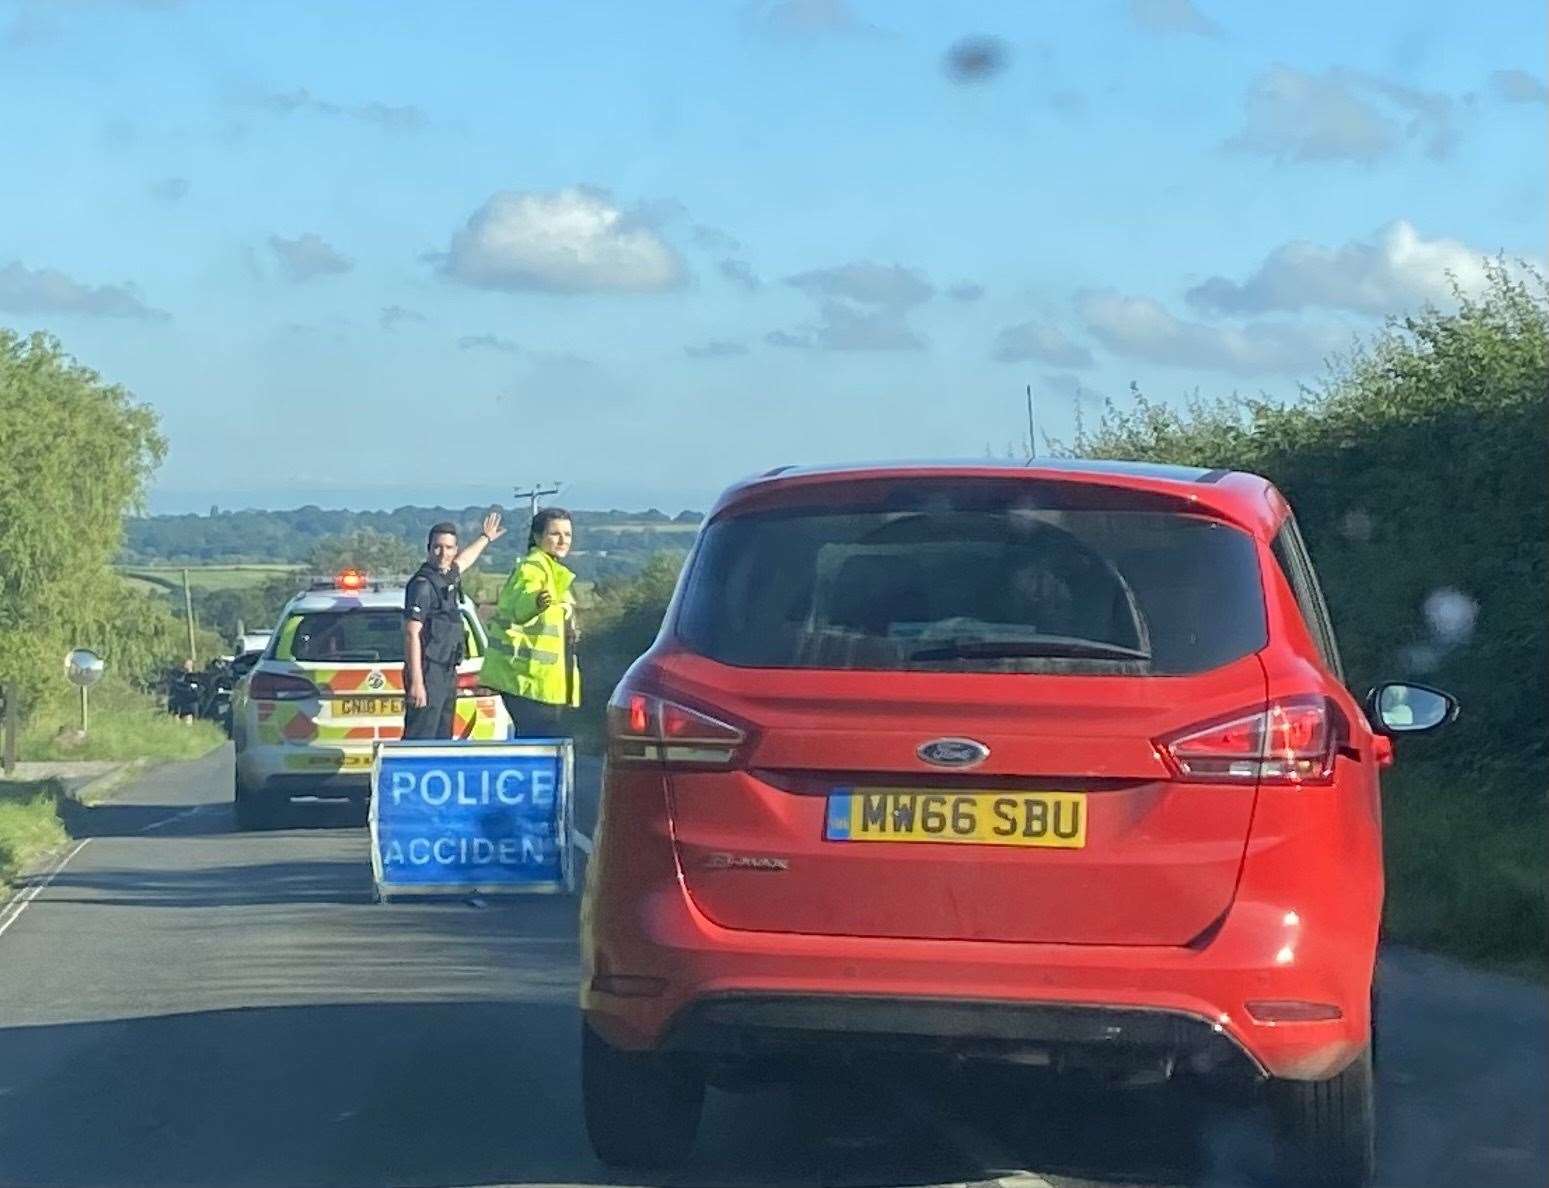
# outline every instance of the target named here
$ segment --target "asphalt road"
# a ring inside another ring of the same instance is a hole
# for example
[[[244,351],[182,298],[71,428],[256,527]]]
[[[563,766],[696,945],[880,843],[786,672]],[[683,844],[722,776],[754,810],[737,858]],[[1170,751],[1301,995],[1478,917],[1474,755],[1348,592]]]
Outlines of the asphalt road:
[[[575,901],[553,897],[510,903],[371,903],[367,835],[343,809],[308,805],[289,829],[256,835],[234,831],[227,750],[157,770],[108,805],[81,813],[65,864],[34,879],[24,910],[0,905],[0,1185],[370,1185],[621,1184],[589,1155],[578,1106]],[[1262,1145],[1262,1121],[1250,1103],[1199,1103],[1166,1088],[1098,1091],[1004,1075],[957,1082],[935,1071],[894,1067],[831,1073],[804,1086],[733,1096],[713,1092],[692,1166],[654,1183],[677,1185],[1248,1184]],[[1412,953],[1388,953],[1382,970],[1381,1155],[1383,1184],[1540,1188],[1549,1178],[1547,1008],[1541,989]],[[596,767],[584,764],[577,824],[589,834],[595,808]]]

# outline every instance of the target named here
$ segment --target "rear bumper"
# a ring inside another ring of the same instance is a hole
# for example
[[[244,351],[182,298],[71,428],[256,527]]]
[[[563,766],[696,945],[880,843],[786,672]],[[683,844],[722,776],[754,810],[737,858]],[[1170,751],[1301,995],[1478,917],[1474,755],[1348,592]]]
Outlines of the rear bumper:
[[[311,797],[325,799],[369,800],[371,793],[371,781],[369,773],[363,774],[342,773],[330,776],[286,774],[272,777],[262,785],[263,794],[277,798]]]
[[[660,783],[640,775],[605,780],[604,802],[583,903],[581,1004],[592,1027],[617,1047],[636,1050],[710,1045],[740,1036],[879,1034],[945,1039],[1149,1047],[1175,1045],[1180,1055],[1205,1034],[1223,1036],[1262,1073],[1286,1079],[1321,1080],[1339,1073],[1369,1043],[1371,990],[1382,901],[1381,841],[1373,812],[1375,789],[1261,791],[1235,897],[1215,926],[1187,946],[1125,946],[863,937],[729,929],[706,917],[684,890]],[[749,893],[779,897],[781,880],[800,876],[789,871],[725,871],[725,877],[748,880]],[[790,1025],[749,1004],[759,1000],[782,1000]],[[1338,1016],[1293,1022],[1287,1017],[1310,1005]]]
[[[835,1056],[882,1052],[1010,1062],[1055,1067],[1102,1067],[1112,1071],[1182,1067],[1198,1073],[1247,1079],[1263,1076],[1266,1071],[1221,1028],[1186,1014],[1159,1010],[1037,1003],[828,995],[730,995],[703,999],[679,1012],[663,1038],[661,1048],[703,1055],[754,1060],[803,1055]]]
[[[588,907],[581,1002],[591,1025],[617,1046],[641,1050],[668,1046],[707,1051],[776,1039],[896,1035],[929,1038],[1167,1049],[1181,1059],[1215,1045],[1211,1037],[1224,1037],[1259,1073],[1308,1081],[1333,1076],[1359,1053],[1369,1035],[1370,958],[1330,951],[1302,932],[1291,962],[1277,959],[1287,946],[1284,910],[1268,913],[1238,906],[1209,945],[1197,949],[1022,945],[964,941],[916,941],[737,932],[713,925],[675,888],[602,909]],[[1341,1018],[1314,1022],[1259,1022],[1246,1004],[1264,1000],[1337,1004]],[[650,979],[618,991],[620,977]],[[632,935],[625,934],[619,912],[628,914]]]
[[[304,788],[337,785],[369,792],[374,743],[347,746],[249,745],[237,750],[235,759],[237,776],[248,786],[274,792],[283,787],[293,789],[296,795],[317,794],[305,792]]]

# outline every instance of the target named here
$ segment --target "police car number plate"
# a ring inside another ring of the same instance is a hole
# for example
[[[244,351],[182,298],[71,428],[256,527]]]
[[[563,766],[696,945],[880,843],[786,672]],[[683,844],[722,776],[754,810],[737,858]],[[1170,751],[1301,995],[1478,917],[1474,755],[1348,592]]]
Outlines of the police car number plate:
[[[1087,809],[1085,793],[1042,791],[952,791],[912,788],[840,788],[828,795],[825,838],[830,841],[936,842],[1082,849],[1086,843]]]
[[[403,699],[399,697],[345,697],[338,699],[335,703],[336,712],[342,716],[381,716],[402,715],[404,711]]]

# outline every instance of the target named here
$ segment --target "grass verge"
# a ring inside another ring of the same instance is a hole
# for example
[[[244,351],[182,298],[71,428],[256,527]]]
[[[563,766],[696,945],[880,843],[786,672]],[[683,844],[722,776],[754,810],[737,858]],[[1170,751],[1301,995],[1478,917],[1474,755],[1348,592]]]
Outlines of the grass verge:
[[[36,857],[64,843],[68,836],[57,812],[60,789],[55,780],[38,781],[0,781],[0,887],[4,887]]]
[[[80,760],[186,759],[199,757],[225,741],[224,731],[209,721],[183,722],[164,711],[158,699],[108,679],[91,691],[89,731],[84,739],[75,734],[79,724],[79,707],[67,705],[35,713],[28,721],[20,739],[20,758],[25,761]]]
[[[1463,774],[1435,762],[1406,763],[1402,760],[1384,779],[1387,898],[1385,933],[1388,939],[1541,980],[1549,973],[1546,939],[1545,802],[1543,771],[1530,764],[1496,763]]]

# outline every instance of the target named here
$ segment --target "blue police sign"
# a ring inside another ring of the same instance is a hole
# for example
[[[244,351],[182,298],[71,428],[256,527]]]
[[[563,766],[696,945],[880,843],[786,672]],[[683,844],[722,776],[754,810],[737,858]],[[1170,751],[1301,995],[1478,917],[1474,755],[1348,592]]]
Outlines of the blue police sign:
[[[572,830],[573,746],[569,739],[482,742],[398,741],[379,744],[373,766],[370,822],[374,873],[379,896],[568,891],[574,889],[569,838]]]

